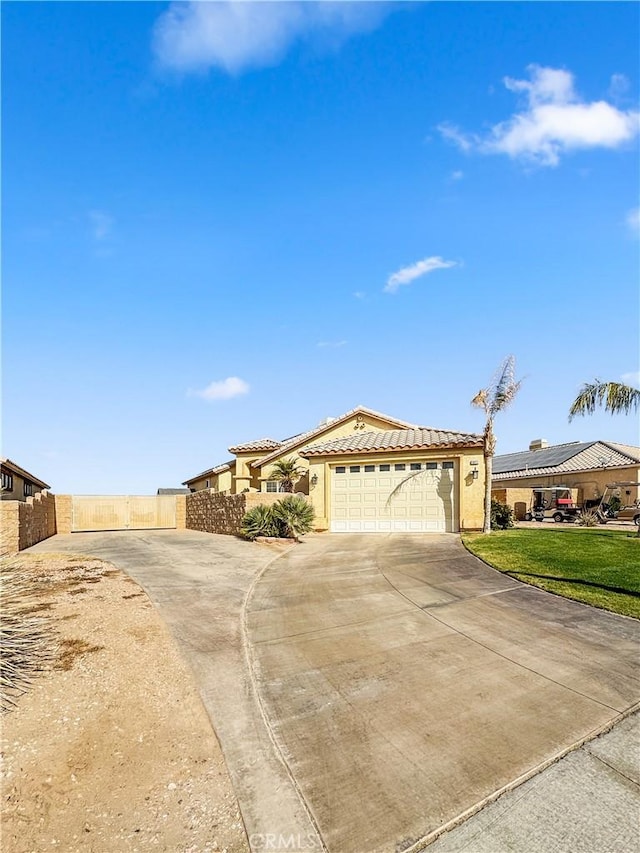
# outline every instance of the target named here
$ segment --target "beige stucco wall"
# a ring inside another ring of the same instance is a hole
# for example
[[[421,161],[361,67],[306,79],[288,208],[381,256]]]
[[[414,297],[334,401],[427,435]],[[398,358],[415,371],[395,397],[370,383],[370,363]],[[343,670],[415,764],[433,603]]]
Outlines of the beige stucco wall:
[[[336,465],[379,464],[418,461],[433,461],[454,460],[459,471],[457,501],[459,526],[461,531],[482,529],[484,518],[485,465],[481,447],[451,450],[415,451],[408,452],[347,454],[322,458],[313,457],[309,459],[310,466],[309,471],[311,480],[317,476],[317,482],[310,486],[309,496],[316,513],[316,530],[328,530],[330,525],[331,487],[331,468]],[[473,478],[473,467],[478,469],[479,475],[477,479]],[[471,460],[479,462],[477,466],[470,466]]]
[[[211,474],[206,477],[200,478],[191,482],[189,488],[195,492],[207,489],[212,489],[217,492],[226,493],[231,493],[233,482],[233,468],[218,474]],[[209,480],[209,485],[206,484]]]
[[[559,485],[565,485],[573,490],[577,490],[577,503],[581,505],[584,501],[594,499],[602,495],[607,485],[617,481],[631,481],[640,484],[640,466],[627,466],[623,468],[607,468],[568,474],[515,478],[507,480],[494,480],[491,491],[503,489],[526,489],[530,492],[534,486],[549,487]],[[624,498],[630,498],[630,503],[638,499],[639,495],[638,486],[628,488],[631,494]]]

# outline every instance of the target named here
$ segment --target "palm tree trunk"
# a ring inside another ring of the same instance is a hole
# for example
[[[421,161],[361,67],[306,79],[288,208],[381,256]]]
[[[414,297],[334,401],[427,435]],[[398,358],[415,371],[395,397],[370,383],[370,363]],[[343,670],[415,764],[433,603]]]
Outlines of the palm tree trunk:
[[[484,518],[484,524],[483,533],[491,533],[491,498],[492,476],[493,456],[488,454],[485,458],[485,478],[486,476],[485,491]]]

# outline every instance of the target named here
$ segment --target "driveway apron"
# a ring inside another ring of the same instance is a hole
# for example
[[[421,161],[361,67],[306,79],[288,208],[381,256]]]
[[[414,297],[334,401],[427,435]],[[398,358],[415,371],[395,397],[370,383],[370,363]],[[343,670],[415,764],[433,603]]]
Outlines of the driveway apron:
[[[639,623],[545,593],[492,570],[465,550],[456,535],[327,535],[310,539],[272,564],[259,580],[248,603],[247,622],[260,698],[277,744],[309,806],[327,849],[336,853],[404,850],[614,721],[640,699]]]

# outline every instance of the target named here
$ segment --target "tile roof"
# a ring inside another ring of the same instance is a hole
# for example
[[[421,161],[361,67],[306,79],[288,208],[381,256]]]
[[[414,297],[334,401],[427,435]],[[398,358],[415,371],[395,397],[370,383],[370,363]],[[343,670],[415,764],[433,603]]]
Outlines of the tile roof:
[[[383,452],[389,450],[407,450],[439,447],[468,446],[482,447],[483,441],[482,435],[416,427],[410,429],[366,432],[335,439],[305,447],[299,454],[304,457],[365,452]]]
[[[597,469],[598,470],[628,466],[636,464],[640,461],[640,448],[599,441],[584,443],[578,442],[553,446],[534,451],[526,451],[496,456],[493,461],[493,480],[503,480],[518,477],[533,477]]]
[[[239,453],[255,451],[268,451],[276,449],[281,446],[282,442],[268,438],[260,439],[232,446],[228,448],[229,452],[234,453]]]
[[[157,493],[158,496],[167,495],[165,496],[182,495],[190,494],[190,490],[187,488],[158,488]]]
[[[231,469],[231,468],[235,463],[236,459],[234,459],[227,462],[206,470],[183,482],[183,485],[187,485],[195,481],[206,477],[212,474],[215,475]]]
[[[323,422],[313,429],[299,434],[283,441],[278,450],[251,463],[251,468],[258,468],[276,458],[282,454],[299,446],[318,436],[355,415],[365,414],[399,426],[405,428],[415,428],[416,425],[394,418],[363,406],[359,406],[336,418]]]

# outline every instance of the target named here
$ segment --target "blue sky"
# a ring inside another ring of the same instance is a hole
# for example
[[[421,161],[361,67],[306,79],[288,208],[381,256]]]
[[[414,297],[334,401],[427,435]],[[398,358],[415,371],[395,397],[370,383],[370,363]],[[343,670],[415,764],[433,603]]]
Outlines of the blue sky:
[[[152,493],[227,459],[230,444],[265,436],[282,438],[362,404],[415,423],[481,432],[482,416],[468,404],[507,354],[514,353],[524,384],[515,404],[497,420],[498,454],[526,448],[531,439],[638,441],[637,418],[600,415],[567,423],[567,410],[581,384],[596,377],[637,383],[639,309],[638,5],[633,3],[100,3],[2,3],[3,141],[3,453],[52,484],[59,493]]]

